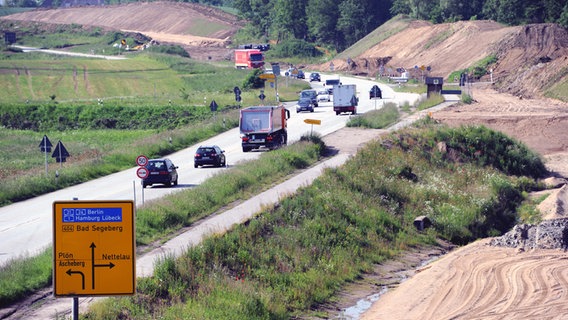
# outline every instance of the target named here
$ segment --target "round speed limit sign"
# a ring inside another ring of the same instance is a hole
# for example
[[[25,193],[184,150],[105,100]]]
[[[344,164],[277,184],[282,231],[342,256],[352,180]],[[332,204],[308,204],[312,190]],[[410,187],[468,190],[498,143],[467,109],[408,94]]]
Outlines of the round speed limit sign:
[[[148,157],[144,156],[145,155],[141,155],[137,157],[136,160],[137,165],[142,167],[147,165],[148,161]]]
[[[141,179],[144,179],[148,177],[149,173],[148,169],[147,169],[144,167],[139,167],[136,172],[137,176]]]

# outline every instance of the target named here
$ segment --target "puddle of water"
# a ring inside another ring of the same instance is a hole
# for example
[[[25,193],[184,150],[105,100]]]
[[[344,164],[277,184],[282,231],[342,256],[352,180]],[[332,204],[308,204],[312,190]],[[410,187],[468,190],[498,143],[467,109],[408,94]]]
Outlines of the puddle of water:
[[[368,296],[364,298],[357,301],[356,305],[346,308],[341,312],[337,315],[336,319],[345,320],[358,320],[362,314],[366,311],[383,295],[388,291],[388,286],[382,286],[379,292]],[[427,260],[422,261],[419,265],[419,267],[423,267],[433,262],[442,256],[435,256]],[[396,274],[399,278],[399,284],[405,281],[410,278],[403,272],[401,272]]]
[[[358,301],[355,306],[349,307],[345,309],[338,315],[337,319],[346,320],[356,320],[366,311],[371,307],[373,303],[377,301],[380,297],[382,295],[386,293],[388,289],[387,286],[382,286],[380,292],[373,294],[362,299]]]

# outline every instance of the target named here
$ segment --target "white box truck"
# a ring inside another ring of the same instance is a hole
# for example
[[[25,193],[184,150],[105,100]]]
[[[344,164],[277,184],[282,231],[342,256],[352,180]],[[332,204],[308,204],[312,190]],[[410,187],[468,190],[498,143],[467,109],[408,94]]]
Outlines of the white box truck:
[[[340,85],[342,84],[333,86],[333,109],[337,115],[343,113],[347,113],[356,114],[357,112],[358,98],[356,92],[356,85],[351,84],[347,85]]]

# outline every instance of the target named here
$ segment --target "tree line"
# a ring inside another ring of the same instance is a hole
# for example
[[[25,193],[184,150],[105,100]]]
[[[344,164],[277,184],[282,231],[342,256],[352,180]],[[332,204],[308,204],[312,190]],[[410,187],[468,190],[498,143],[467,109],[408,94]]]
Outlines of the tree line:
[[[402,14],[411,18],[430,21],[434,23],[453,22],[461,20],[493,20],[508,25],[519,25],[535,23],[556,23],[568,29],[568,0],[396,0],[181,0],[177,2],[190,2],[231,8],[236,11],[239,17],[249,22],[248,26],[244,30],[250,38],[275,40],[279,43],[291,40],[298,40],[333,48],[339,52],[347,48],[396,15]],[[5,4],[9,6],[22,7],[39,6],[46,1],[50,1],[54,7],[60,5],[65,0],[6,0]],[[137,0],[105,0],[105,4],[115,4],[139,1]]]
[[[412,18],[430,21],[434,23],[453,22],[461,20],[493,20],[508,25],[518,25],[549,22],[557,23],[568,29],[568,0],[397,0],[230,0],[226,0],[223,5],[229,5],[238,10],[239,16],[251,22],[258,34],[276,40],[299,39],[322,45],[332,45],[339,51],[348,47],[396,15],[403,14]]]

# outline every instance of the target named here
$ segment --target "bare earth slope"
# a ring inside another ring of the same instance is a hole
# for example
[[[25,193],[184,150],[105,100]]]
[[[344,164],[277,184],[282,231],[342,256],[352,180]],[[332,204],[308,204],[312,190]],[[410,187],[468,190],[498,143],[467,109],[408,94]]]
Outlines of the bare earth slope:
[[[500,92],[507,92],[517,96],[538,97],[542,95],[542,89],[553,83],[568,79],[568,31],[555,24],[537,24],[522,26],[506,27],[493,21],[463,21],[435,25],[422,21],[413,21],[403,30],[391,36],[372,47],[359,56],[352,59],[349,65],[346,59],[337,59],[332,61],[335,69],[356,74],[369,74],[373,76],[379,74],[380,66],[384,64],[384,74],[395,74],[396,68],[402,67],[409,71],[413,77],[420,79],[424,76],[434,76],[447,78],[451,73],[471,67],[490,56],[497,57],[497,63],[492,67],[495,86]],[[329,63],[319,66],[320,70],[329,70]],[[420,70],[422,66],[431,68],[431,72]],[[490,81],[490,74],[480,80]],[[562,97],[568,102],[568,91]]]
[[[79,24],[89,26],[97,26],[109,29],[141,33],[160,43],[174,43],[184,46],[193,58],[201,59],[213,57],[224,59],[230,51],[226,47],[230,44],[232,36],[244,25],[235,16],[208,6],[192,3],[168,2],[139,2],[129,4],[98,7],[94,6],[31,11],[0,17],[0,19],[22,21],[33,21],[45,23],[64,24]]]

